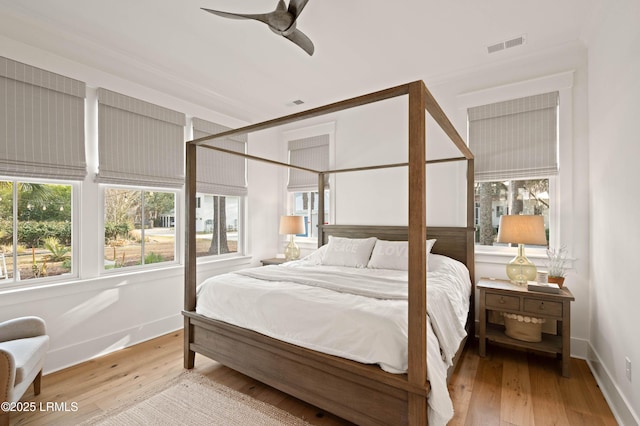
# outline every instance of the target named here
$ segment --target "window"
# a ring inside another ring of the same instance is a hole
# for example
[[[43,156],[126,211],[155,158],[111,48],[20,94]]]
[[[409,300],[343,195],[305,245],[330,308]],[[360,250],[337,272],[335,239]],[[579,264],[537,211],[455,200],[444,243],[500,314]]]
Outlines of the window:
[[[551,212],[554,207],[554,187],[558,172],[558,91],[470,108],[468,112],[470,149],[475,153],[475,204],[476,244],[483,246],[495,246],[500,216],[517,214],[540,215],[544,217],[548,241],[553,225]]]
[[[99,171],[95,181],[104,184],[104,242],[103,261],[105,270],[135,267],[159,263],[176,262],[176,219],[177,189],[184,183],[184,128],[187,119],[184,114],[99,87],[97,91],[98,105],[98,129]],[[117,187],[108,185],[132,185],[127,187]],[[176,188],[174,191],[154,187]]]
[[[496,241],[500,216],[505,215],[523,214],[528,215],[543,215],[547,235],[547,241],[549,240],[551,191],[549,182],[553,183],[553,178],[540,178],[542,179],[475,182],[476,223],[475,244],[490,246],[498,245]]]
[[[196,257],[235,255],[243,253],[242,243],[244,238],[243,218],[244,201],[248,192],[246,180],[246,160],[243,156],[207,149],[202,146],[198,149],[196,183],[197,187],[196,200]],[[206,145],[245,154],[247,149],[248,135],[237,135],[232,137],[210,140]],[[199,138],[223,132],[230,129],[221,125],[194,117],[192,121],[194,138]]]
[[[154,190],[144,190],[107,187],[105,191],[104,232],[104,269],[108,270],[143,265],[176,261],[175,217],[176,193],[168,191]]]
[[[59,276],[68,276],[75,273],[72,231],[73,227],[72,208],[76,186],[70,182],[83,180],[86,175],[84,110],[87,85],[83,82],[5,58],[0,57],[0,158],[0,174],[8,177],[0,180],[0,286],[10,282],[44,280]]]
[[[20,281],[41,279],[71,274],[73,270],[72,231],[72,208],[73,188],[71,184],[59,183],[47,183],[35,181],[0,179],[0,286],[5,280]]]
[[[292,214],[305,217],[305,233],[298,236],[302,237],[317,238],[318,214],[318,191],[310,191],[308,192],[295,192],[291,193],[292,201]],[[329,191],[326,189],[324,196],[324,217],[323,224],[329,223]]]
[[[236,196],[228,196],[197,193],[197,198],[201,200],[196,209],[196,246],[197,257],[212,256],[241,253],[242,207],[242,197]]]
[[[290,167],[287,188],[290,194],[289,209],[293,215],[303,216],[305,224],[305,233],[299,237],[317,238],[317,228],[319,223],[318,212],[318,178],[316,174]],[[329,169],[329,156],[331,135],[328,133],[305,137],[288,141],[288,148],[289,164],[314,170],[324,171]],[[329,176],[325,174],[324,213],[323,224],[329,223]]]

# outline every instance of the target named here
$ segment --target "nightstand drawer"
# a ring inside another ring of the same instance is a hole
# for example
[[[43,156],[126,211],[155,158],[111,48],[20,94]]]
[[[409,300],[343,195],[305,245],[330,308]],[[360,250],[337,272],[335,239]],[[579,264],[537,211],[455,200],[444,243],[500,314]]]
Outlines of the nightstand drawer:
[[[563,310],[563,306],[561,302],[545,301],[537,299],[524,298],[524,311],[530,313],[542,315],[554,316],[558,317],[562,317]]]
[[[509,296],[497,294],[488,293],[486,295],[485,302],[487,307],[490,308],[518,310],[520,309],[520,297]]]

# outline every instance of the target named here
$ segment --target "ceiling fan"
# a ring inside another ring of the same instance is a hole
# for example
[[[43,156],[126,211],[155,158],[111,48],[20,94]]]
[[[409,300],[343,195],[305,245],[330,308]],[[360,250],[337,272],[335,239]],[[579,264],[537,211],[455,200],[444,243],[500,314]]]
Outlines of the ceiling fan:
[[[253,19],[265,23],[274,32],[288,39],[300,47],[311,56],[314,52],[314,46],[312,42],[306,35],[296,28],[296,21],[303,9],[309,0],[290,0],[288,8],[283,0],[279,0],[275,10],[269,13],[259,14],[242,14],[225,12],[203,8],[201,9],[211,13],[220,16],[233,19]]]

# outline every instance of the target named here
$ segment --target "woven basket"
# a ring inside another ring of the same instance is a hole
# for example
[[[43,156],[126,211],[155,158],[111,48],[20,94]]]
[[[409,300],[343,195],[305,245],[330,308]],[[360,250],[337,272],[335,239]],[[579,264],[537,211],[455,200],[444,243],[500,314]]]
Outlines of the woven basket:
[[[543,318],[538,318],[503,312],[502,314],[504,318],[505,326],[505,334],[514,339],[530,342],[540,342],[542,339],[542,325],[546,320]]]

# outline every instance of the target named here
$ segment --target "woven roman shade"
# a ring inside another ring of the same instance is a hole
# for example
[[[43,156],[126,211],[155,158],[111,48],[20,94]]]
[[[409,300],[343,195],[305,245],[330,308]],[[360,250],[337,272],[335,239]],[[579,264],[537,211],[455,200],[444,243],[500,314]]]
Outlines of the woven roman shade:
[[[87,175],[84,142],[84,102],[86,94],[86,83],[5,58],[0,56],[0,175],[52,178],[74,180],[82,180]]]
[[[243,196],[247,194],[246,169],[246,161],[244,157],[204,148],[199,148],[197,155],[197,164],[196,183],[197,191],[209,194],[233,196]],[[247,140],[247,135],[237,135],[227,138],[217,139],[206,142],[204,144],[246,154]],[[230,130],[230,128],[197,118],[193,118],[193,137],[197,139]]]
[[[184,183],[184,128],[187,119],[184,114],[143,101],[100,88],[97,90],[98,100],[99,170],[96,182],[142,186],[181,187]]]
[[[288,147],[289,153],[289,164],[307,168],[319,171],[325,171],[329,169],[329,144],[330,138],[329,133],[317,136],[289,141]],[[289,177],[287,189],[290,191],[317,191],[318,185],[318,174],[295,169],[289,169]],[[328,175],[325,175],[325,186],[327,189],[329,184]]]
[[[558,171],[558,150],[557,117],[558,91],[476,107],[468,108],[469,132],[469,145],[475,157],[475,181],[493,181],[506,179],[533,178],[555,175]]]

